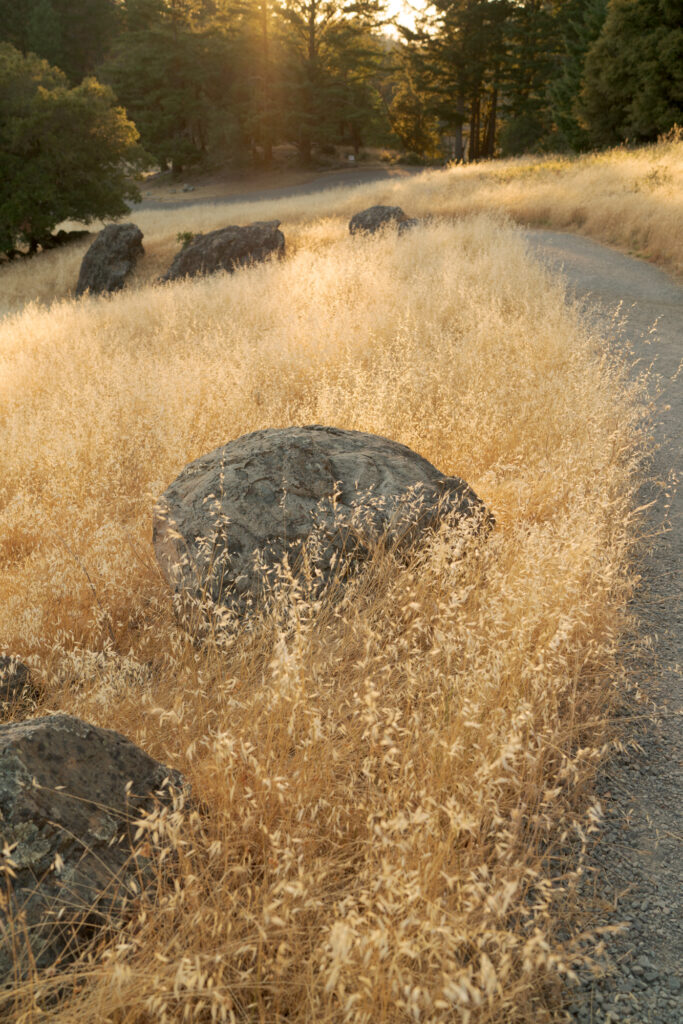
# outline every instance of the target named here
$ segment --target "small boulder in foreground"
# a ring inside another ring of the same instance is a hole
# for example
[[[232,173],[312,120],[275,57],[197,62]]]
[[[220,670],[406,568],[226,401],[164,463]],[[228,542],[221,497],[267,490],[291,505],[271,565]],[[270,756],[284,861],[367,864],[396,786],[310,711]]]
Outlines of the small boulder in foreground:
[[[211,274],[222,270],[232,272],[239,267],[262,261],[272,254],[283,256],[285,247],[284,234],[278,229],[280,221],[275,220],[266,222],[257,222],[244,226],[231,225],[208,233],[194,236],[176,255],[170,268],[161,280],[165,282],[194,276]]]
[[[23,975],[32,959],[41,968],[74,954],[84,933],[123,907],[126,898],[139,891],[143,865],[131,857],[135,820],[158,801],[170,803],[169,785],[179,789],[183,780],[121,735],[61,713],[33,720],[0,726],[0,864],[7,868],[4,883],[9,899],[0,903],[0,985]]]
[[[305,547],[310,568],[323,587],[335,575],[340,561],[348,557],[359,562],[381,540],[393,545],[407,545],[448,518],[471,519],[474,525],[493,521],[479,498],[463,479],[445,475],[412,450],[389,439],[365,433],[322,426],[262,430],[241,437],[190,463],[159,499],[154,512],[153,536],[156,556],[162,570],[175,592],[202,600],[204,595],[240,615],[256,603],[286,555],[295,573],[300,570]]]
[[[122,289],[128,276],[132,271],[138,258],[145,253],[142,244],[143,232],[133,223],[109,224],[97,236],[83,258],[75,293],[77,297],[87,292],[94,294],[104,294],[114,292]]]

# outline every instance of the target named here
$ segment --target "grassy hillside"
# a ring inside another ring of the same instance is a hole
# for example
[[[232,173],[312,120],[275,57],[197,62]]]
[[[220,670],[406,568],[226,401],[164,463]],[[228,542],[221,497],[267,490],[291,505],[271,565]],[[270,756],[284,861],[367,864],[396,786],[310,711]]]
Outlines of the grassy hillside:
[[[281,220],[290,249],[323,247],[344,236],[349,216],[374,202],[401,205],[410,216],[464,217],[475,213],[500,212],[520,223],[579,232],[657,263],[683,278],[683,140],[673,139],[635,150],[621,149],[578,157],[521,158],[433,171],[352,188],[337,187],[310,196],[231,203],[229,211],[207,205],[130,214],[144,232],[147,258],[137,273],[137,287],[149,283],[166,270],[178,248],[177,233],[209,231],[230,221],[236,223],[276,218]],[[44,254],[39,259],[1,268],[0,314],[22,308],[29,301],[48,303],[73,291],[87,243]]]
[[[65,974],[37,977],[0,996],[0,1013],[6,1021],[133,1022],[233,1020],[243,1022],[549,1021],[570,952],[558,935],[576,852],[591,816],[587,784],[606,739],[620,677],[616,651],[629,625],[627,602],[634,583],[631,556],[637,525],[632,512],[645,444],[645,394],[602,338],[590,336],[554,279],[527,255],[520,235],[500,217],[483,215],[435,223],[399,238],[350,239],[340,218],[372,198],[398,200],[412,214],[480,209],[494,173],[511,175],[498,194],[522,188],[512,165],[429,175],[386,196],[378,186],[283,204],[290,254],[284,262],[168,287],[151,285],[149,265],[132,289],[110,299],[28,306],[0,324],[0,647],[31,659],[44,694],[37,712],[63,710],[119,730],[187,774],[198,806],[155,823],[172,858],[175,887],[140,903],[134,918]],[[496,514],[497,528],[486,542],[464,549],[457,533],[442,530],[404,566],[380,556],[337,604],[309,601],[294,588],[278,615],[198,647],[178,628],[150,545],[153,501],[189,460],[249,430],[307,422],[373,431],[410,445],[443,471],[463,476]],[[213,227],[193,212],[140,217],[152,266],[167,258],[177,230]],[[74,277],[76,254],[47,255],[34,284],[42,299]],[[2,272],[17,288],[26,266]],[[249,218],[276,212],[262,205]]]

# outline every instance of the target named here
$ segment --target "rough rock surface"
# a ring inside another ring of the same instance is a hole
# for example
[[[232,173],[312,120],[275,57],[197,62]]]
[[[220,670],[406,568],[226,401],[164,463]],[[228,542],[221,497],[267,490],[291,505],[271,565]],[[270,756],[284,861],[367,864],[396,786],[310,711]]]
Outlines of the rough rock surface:
[[[388,224],[402,224],[408,222],[409,218],[400,207],[394,206],[375,205],[354,215],[349,222],[349,230],[352,235],[358,233],[374,233],[380,230]],[[410,219],[411,226],[417,223],[414,219]]]
[[[445,476],[422,457],[395,441],[365,433],[320,426],[260,430],[239,438],[189,464],[156,504],[154,519],[154,546],[161,569],[177,592],[204,596],[241,614],[254,603],[286,553],[295,573],[300,567],[304,550],[321,589],[335,573],[341,556],[351,554],[356,561],[383,537],[393,544],[408,543],[449,516],[472,518],[473,527],[490,518],[479,498],[461,478]]]
[[[285,237],[278,229],[280,221],[274,220],[266,222],[258,222],[245,226],[231,225],[206,234],[198,234],[177,254],[162,281],[171,281],[187,277],[210,274],[223,270],[231,272],[238,267],[265,260],[271,254],[284,255]]]
[[[93,294],[101,294],[114,292],[123,288],[126,278],[133,269],[136,261],[144,252],[142,244],[143,234],[134,223],[110,224],[101,231],[87,251],[83,259],[76,288],[76,297],[88,291]]]
[[[0,726],[0,865],[7,866],[7,848],[14,877],[6,876],[10,887],[9,909],[0,905],[0,985],[7,982],[13,970],[24,973],[31,954],[41,968],[73,953],[85,929],[84,918],[87,913],[89,927],[97,924],[102,915],[118,910],[140,883],[143,860],[131,863],[132,824],[157,798],[168,803],[170,795],[164,780],[179,788],[182,780],[117,732],[99,728],[67,715],[62,714]]]
[[[0,654],[0,710],[5,706],[11,706],[28,699],[35,697],[36,693],[31,681],[29,669],[15,657]]]

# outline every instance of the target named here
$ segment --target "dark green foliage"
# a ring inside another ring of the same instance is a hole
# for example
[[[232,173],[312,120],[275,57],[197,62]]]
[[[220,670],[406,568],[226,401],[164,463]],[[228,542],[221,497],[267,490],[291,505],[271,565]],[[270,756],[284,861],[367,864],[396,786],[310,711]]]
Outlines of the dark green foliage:
[[[395,86],[388,108],[388,114],[392,129],[406,152],[420,159],[433,157],[438,153],[439,139],[439,122],[419,81],[418,76],[410,61],[403,59],[397,66],[394,78]]]
[[[79,86],[71,87],[63,73],[32,54],[25,57],[11,45],[2,43],[0,50],[0,251],[11,252],[18,243],[28,243],[32,249],[62,220],[71,219],[88,222],[95,218],[118,217],[129,211],[125,200],[139,198],[139,192],[129,178],[130,166],[142,162],[143,154],[136,144],[138,134],[122,109],[117,107],[112,92],[93,78],[86,78]]]
[[[603,29],[587,54],[581,106],[592,142],[597,145],[611,145],[627,140],[640,142],[653,140],[683,119],[683,0],[610,0]]]
[[[75,85],[85,76],[93,73],[110,48],[121,27],[121,7],[117,0],[0,0],[0,40],[9,42],[24,53],[33,52],[59,67]]]
[[[505,25],[510,9],[509,0],[435,0],[435,20],[424,25],[415,33],[407,32],[406,37],[411,44],[411,53],[415,68],[429,99],[429,108],[438,118],[443,130],[454,133],[456,140],[455,159],[475,160],[495,155],[496,131],[506,59]]]
[[[504,122],[499,141],[503,155],[515,155],[541,148],[551,129],[551,116],[548,101],[548,86],[556,67],[561,42],[558,23],[549,0],[523,0],[508,8],[504,25],[503,94],[502,111]]]
[[[280,11],[285,55],[284,80],[287,96],[285,112],[287,137],[298,146],[303,162],[309,162],[314,145],[322,146],[348,134],[353,145],[359,146],[379,104],[379,97],[370,84],[381,56],[377,46],[372,44],[370,33],[381,22],[385,0],[283,0]]]
[[[578,151],[587,148],[590,142],[588,133],[580,113],[580,99],[586,54],[600,33],[606,17],[607,0],[570,0],[558,13],[558,25],[561,37],[561,53],[557,73],[551,82],[548,92],[551,113],[556,131],[551,142],[558,148]]]
[[[126,30],[100,74],[113,88],[138,128],[143,145],[162,166],[171,165],[177,172],[186,166],[204,163],[210,151],[225,157],[236,134],[236,122],[230,111],[231,90],[234,79],[234,53],[229,38],[221,33],[211,19],[202,17],[201,5],[183,0],[168,4],[160,0],[128,0],[126,7]]]

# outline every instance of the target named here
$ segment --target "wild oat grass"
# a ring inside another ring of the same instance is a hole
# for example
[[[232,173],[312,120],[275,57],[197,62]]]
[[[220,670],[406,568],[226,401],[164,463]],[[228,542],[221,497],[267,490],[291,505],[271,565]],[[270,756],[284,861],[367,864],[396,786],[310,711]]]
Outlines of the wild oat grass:
[[[593,814],[583,790],[609,734],[606,722],[620,679],[617,656],[632,588],[633,500],[643,451],[644,392],[601,338],[589,336],[557,282],[526,254],[521,236],[502,220],[484,216],[420,227],[406,237],[348,238],[337,219],[305,223],[303,211],[286,261],[168,287],[143,285],[110,299],[31,306],[0,324],[0,646],[31,659],[44,694],[39,712],[63,710],[120,731],[187,775],[194,803],[143,825],[161,838],[170,875],[119,929],[73,967],[0,994],[2,1020],[145,1024],[168,1021],[313,1022],[540,1021],[553,1019],[557,983],[570,967],[571,949],[558,937],[557,914],[577,864],[564,855],[581,840]],[[443,471],[465,477],[496,515],[497,527],[486,542],[463,549],[458,531],[441,530],[403,566],[381,553],[338,602],[297,598],[235,634],[196,647],[177,625],[151,546],[152,503],[187,462],[248,430],[310,422],[377,432],[413,447]],[[409,212],[425,213],[443,178],[425,176],[425,200],[414,183]]]
[[[289,249],[323,247],[344,236],[350,216],[374,202],[401,205],[409,215],[455,217],[498,211],[520,223],[578,232],[660,264],[676,275],[683,276],[683,141],[675,131],[670,138],[637,150],[623,148],[577,157],[530,157],[431,171],[407,178],[396,178],[363,186],[340,187],[304,197],[234,202],[227,206],[196,205],[177,210],[135,211],[130,215],[144,232],[146,257],[137,270],[133,286],[145,286],[165,272],[178,248],[177,233],[209,231],[226,224],[276,218],[281,220]],[[39,259],[0,268],[0,314],[21,309],[28,301],[51,302],[57,297],[65,297],[74,290],[81,260],[88,242],[41,255]]]

